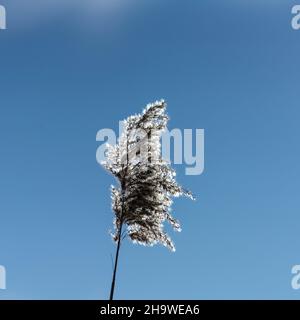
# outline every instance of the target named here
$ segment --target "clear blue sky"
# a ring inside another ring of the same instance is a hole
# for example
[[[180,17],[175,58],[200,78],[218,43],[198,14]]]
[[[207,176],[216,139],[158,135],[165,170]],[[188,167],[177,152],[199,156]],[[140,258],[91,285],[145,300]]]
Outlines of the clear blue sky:
[[[0,290],[0,299],[103,299],[108,297],[112,271],[111,255],[116,250],[107,231],[112,227],[109,188],[114,179],[96,164],[96,132],[102,128],[117,128],[119,119],[141,110],[146,103],[162,98],[167,100],[171,128],[205,128],[205,172],[199,176],[184,176],[184,167],[177,167],[179,181],[194,192],[198,199],[195,203],[182,198],[174,203],[174,213],[182,223],[183,231],[179,234],[171,233],[177,249],[175,254],[162,247],[145,248],[126,242],[122,248],[116,291],[116,299],[184,299],[281,298],[300,299],[300,292],[291,288],[291,267],[300,263],[299,236],[300,214],[299,192],[300,188],[299,107],[300,32],[291,29],[291,8],[297,1],[262,0],[194,1],[125,1],[115,0],[115,7],[107,8],[107,0],[75,1],[32,1],[0,0],[7,10],[8,30],[0,32],[0,231],[0,264],[7,268],[7,291]]]

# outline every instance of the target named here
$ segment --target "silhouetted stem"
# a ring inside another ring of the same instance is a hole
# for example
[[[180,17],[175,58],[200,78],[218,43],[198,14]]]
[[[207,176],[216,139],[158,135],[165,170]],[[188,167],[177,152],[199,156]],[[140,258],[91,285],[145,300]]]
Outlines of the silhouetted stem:
[[[116,253],[114,267],[112,282],[111,287],[110,296],[109,300],[113,300],[115,285],[116,280],[116,276],[118,264],[119,253],[121,244],[122,232],[123,221],[121,221],[118,237],[118,240]]]

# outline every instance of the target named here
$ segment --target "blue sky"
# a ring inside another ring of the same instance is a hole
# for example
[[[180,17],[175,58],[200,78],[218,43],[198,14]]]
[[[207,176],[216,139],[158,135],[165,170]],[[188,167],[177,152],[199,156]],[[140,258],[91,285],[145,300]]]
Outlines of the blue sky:
[[[300,172],[299,127],[299,70],[300,32],[291,28],[291,8],[297,1],[177,1],[124,1],[116,0],[113,7],[107,7],[107,0],[90,0],[83,6],[80,1],[49,2],[0,0],[7,10],[8,29],[0,32],[0,134],[1,138],[0,195],[0,263],[7,269],[7,290],[0,290],[0,299],[104,299],[108,297],[112,271],[111,257],[115,248],[107,232],[112,226],[109,187],[114,180],[96,163],[96,132],[102,128],[118,129],[118,121],[133,113],[139,112],[148,102],[162,98],[167,100],[171,128],[205,128],[205,172],[199,176],[184,176],[184,166],[177,166],[179,181],[196,194],[197,202],[181,199],[175,201],[174,210],[184,229],[180,234],[171,233],[177,249],[175,254],[162,247],[145,248],[125,242],[122,248],[115,297],[121,299],[300,299],[300,292],[291,288],[291,267],[300,263],[299,244],[299,176]]]

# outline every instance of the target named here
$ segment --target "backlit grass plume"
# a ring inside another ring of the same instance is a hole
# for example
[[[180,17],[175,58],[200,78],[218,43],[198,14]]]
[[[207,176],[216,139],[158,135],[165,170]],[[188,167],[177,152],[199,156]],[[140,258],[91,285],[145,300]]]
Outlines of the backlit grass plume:
[[[170,166],[170,164],[161,158],[161,145],[160,138],[162,133],[167,127],[168,117],[166,113],[166,103],[161,100],[147,106],[142,113],[128,117],[123,123],[123,132],[116,145],[107,145],[106,159],[101,163],[108,171],[116,177],[119,183],[111,188],[112,200],[112,208],[115,215],[113,238],[117,245],[117,249],[110,299],[113,298],[114,287],[120,246],[122,240],[126,235],[134,242],[150,246],[160,243],[175,252],[175,247],[170,237],[164,230],[164,222],[169,222],[176,232],[181,230],[179,222],[172,216],[170,210],[173,197],[186,196],[193,198],[191,193],[182,188],[175,180],[176,173]]]

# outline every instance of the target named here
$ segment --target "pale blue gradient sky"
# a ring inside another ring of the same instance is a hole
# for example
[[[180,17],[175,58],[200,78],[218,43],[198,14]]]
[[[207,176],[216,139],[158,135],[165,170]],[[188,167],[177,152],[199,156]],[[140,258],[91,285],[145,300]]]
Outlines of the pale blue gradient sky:
[[[300,299],[300,292],[291,289],[291,267],[300,263],[299,242],[299,191],[300,187],[299,104],[300,33],[291,29],[291,7],[297,1],[176,1],[134,2],[105,14],[100,9],[82,11],[69,2],[40,10],[44,4],[32,1],[1,0],[8,13],[8,29],[0,33],[0,200],[1,231],[0,236],[0,263],[7,268],[7,291],[0,291],[0,299],[104,299],[108,296],[112,270],[110,254],[114,254],[114,246],[107,232],[112,226],[109,187],[114,180],[97,165],[95,158],[97,144],[95,140],[96,132],[105,127],[117,129],[119,120],[142,109],[146,103],[162,98],[166,98],[171,119],[170,128],[204,128],[206,133],[205,173],[200,176],[185,176],[183,167],[178,167],[178,180],[197,194],[197,203],[182,199],[175,202],[174,213],[182,223],[183,231],[179,234],[171,233],[177,248],[175,255],[162,247],[144,248],[126,242],[122,248],[115,298],[184,299],[281,298]],[[31,4],[23,11],[24,3]]]

